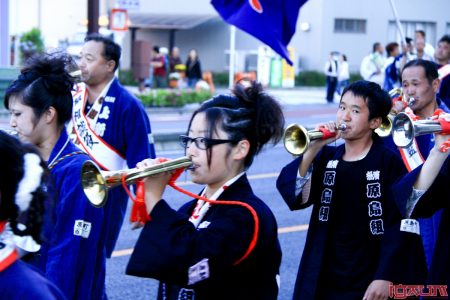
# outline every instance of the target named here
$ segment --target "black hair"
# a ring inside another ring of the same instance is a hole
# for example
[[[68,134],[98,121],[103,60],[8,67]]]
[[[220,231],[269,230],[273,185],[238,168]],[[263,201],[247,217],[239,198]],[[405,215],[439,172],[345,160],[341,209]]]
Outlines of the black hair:
[[[103,43],[104,48],[103,49],[102,55],[105,60],[110,61],[108,60],[113,60],[115,63],[114,71],[116,71],[119,66],[120,59],[121,55],[121,47],[110,38],[107,37],[97,33],[92,33],[88,35],[87,35],[85,39],[85,42],[93,41],[101,43]]]
[[[71,56],[64,53],[57,52],[50,54],[44,53],[32,57],[26,61],[19,76],[7,89],[5,93],[4,106],[9,109],[11,98],[16,98],[23,104],[32,108],[35,115],[38,119],[52,106],[57,112],[57,122],[59,126],[64,126],[65,123],[71,119],[73,102],[71,93],[75,82],[75,78],[69,74],[69,70],[74,67],[75,62]]]
[[[391,109],[392,105],[392,101],[390,96],[388,92],[382,89],[379,84],[372,82],[364,80],[360,80],[355,82],[354,82],[344,88],[342,95],[345,95],[345,93],[350,92],[357,97],[361,97],[367,104],[369,111],[369,120],[380,117],[382,118],[386,117],[389,113]]]
[[[450,44],[450,36],[449,34],[445,34],[447,35],[442,36],[438,42],[438,43],[445,42],[449,44]]]
[[[430,85],[433,81],[439,77],[436,63],[435,63],[431,61],[420,59],[416,59],[410,61],[406,63],[402,70],[402,75],[404,71],[404,70],[410,67],[413,67],[418,66],[423,68],[425,72],[425,75]]]
[[[424,30],[416,30],[415,33],[419,33],[421,36],[425,38],[426,36],[426,34]]]
[[[41,243],[41,229],[44,223],[45,207],[45,202],[48,196],[43,185],[48,172],[43,172],[38,186],[36,190],[31,192],[32,199],[25,211],[20,212],[15,200],[16,195],[19,185],[25,174],[25,161],[24,156],[29,153],[39,156],[41,169],[46,170],[45,164],[35,148],[30,144],[23,144],[17,139],[0,130],[0,159],[3,170],[0,174],[0,220],[9,222],[11,228],[14,233],[21,236],[30,235],[37,243]],[[17,227],[19,222],[27,227],[23,231]]]
[[[382,45],[378,42],[375,42],[373,45],[372,53],[373,52],[375,52],[377,50],[378,46]]]
[[[390,56],[393,51],[400,46],[399,45],[397,42],[390,42],[392,43],[388,43],[385,48],[386,51],[388,56]]]
[[[199,113],[204,113],[208,124],[206,137],[212,138],[213,133],[219,128],[228,134],[228,139],[236,141],[248,140],[250,144],[250,150],[244,162],[244,167],[247,168],[252,164],[254,156],[260,152],[265,144],[271,141],[275,144],[281,140],[284,130],[284,116],[280,105],[274,98],[263,91],[262,85],[256,82],[252,82],[248,84],[237,83],[232,90],[233,95],[218,95],[203,103],[200,108],[195,111],[192,116],[188,126],[188,133],[195,116]],[[211,149],[208,149],[208,165],[211,161]]]
[[[160,47],[158,46],[154,46],[153,49],[154,52],[159,54],[160,52]]]
[[[409,37],[405,37],[405,40],[407,44],[411,44],[413,40],[413,39]]]

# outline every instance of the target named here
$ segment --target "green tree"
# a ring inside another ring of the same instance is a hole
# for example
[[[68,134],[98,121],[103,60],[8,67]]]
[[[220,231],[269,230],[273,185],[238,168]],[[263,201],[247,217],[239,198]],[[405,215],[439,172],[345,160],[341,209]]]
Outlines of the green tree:
[[[30,31],[26,32],[21,36],[19,48],[20,48],[20,53],[21,61],[23,62],[24,61],[31,56],[37,53],[42,53],[44,50],[44,44],[42,36],[40,29],[36,28],[32,28]]]

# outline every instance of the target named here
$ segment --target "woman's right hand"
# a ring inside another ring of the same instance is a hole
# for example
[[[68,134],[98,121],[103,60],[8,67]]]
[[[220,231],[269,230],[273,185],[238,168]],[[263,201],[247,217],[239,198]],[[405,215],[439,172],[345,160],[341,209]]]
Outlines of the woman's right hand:
[[[168,171],[164,172],[148,176],[148,177],[144,178],[145,188],[145,201],[148,213],[152,213],[151,212],[153,208],[161,199],[165,189],[166,185],[167,185],[172,174],[172,172]],[[161,162],[157,159],[145,159],[137,164],[136,167],[139,169],[144,169],[158,164]]]

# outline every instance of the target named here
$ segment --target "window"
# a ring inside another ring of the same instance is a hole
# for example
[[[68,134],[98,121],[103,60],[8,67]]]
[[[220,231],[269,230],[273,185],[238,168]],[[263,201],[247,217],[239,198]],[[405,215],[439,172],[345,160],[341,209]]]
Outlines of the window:
[[[334,32],[339,33],[366,33],[366,20],[356,19],[335,19],[334,26]]]
[[[423,30],[426,35],[426,42],[430,43],[431,45],[435,46],[436,42],[436,23],[432,22],[414,21],[400,21],[404,35],[413,39],[415,38],[415,30]],[[403,42],[401,40],[400,34],[398,30],[397,23],[394,21],[389,21],[388,32],[388,41],[396,41],[399,43]]]

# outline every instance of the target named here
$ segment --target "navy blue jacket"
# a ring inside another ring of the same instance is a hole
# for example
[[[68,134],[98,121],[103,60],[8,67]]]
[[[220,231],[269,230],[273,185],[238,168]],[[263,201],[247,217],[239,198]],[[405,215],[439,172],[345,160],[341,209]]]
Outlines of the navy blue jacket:
[[[163,199],[155,206],[151,214],[151,221],[147,222],[141,233],[127,267],[126,274],[161,280],[159,299],[164,295],[169,299],[178,299],[179,295],[186,297],[194,295],[196,300],[207,299],[277,299],[278,287],[276,279],[281,261],[281,252],[277,234],[277,224],[273,214],[265,203],[255,196],[245,175],[243,175],[219,196],[218,200],[237,200],[248,204],[256,211],[259,221],[259,232],[256,246],[248,257],[236,266],[236,261],[243,256],[249,246],[254,230],[254,221],[249,210],[241,206],[216,204],[211,206],[197,229],[188,219],[194,208],[196,200],[191,201],[180,208],[178,212],[170,208]],[[210,277],[188,286],[188,269],[205,258],[208,259]]]

